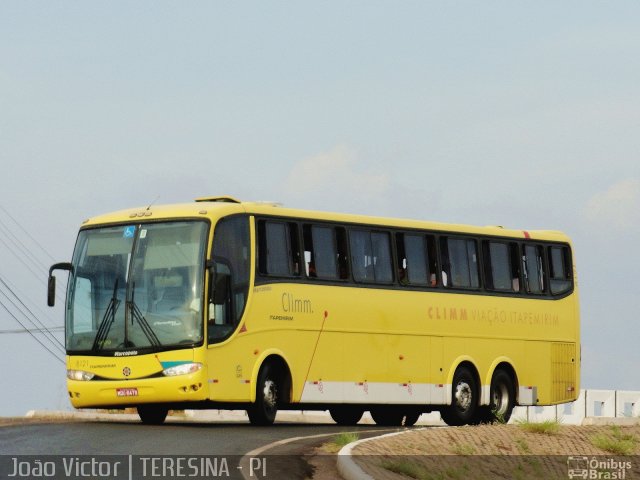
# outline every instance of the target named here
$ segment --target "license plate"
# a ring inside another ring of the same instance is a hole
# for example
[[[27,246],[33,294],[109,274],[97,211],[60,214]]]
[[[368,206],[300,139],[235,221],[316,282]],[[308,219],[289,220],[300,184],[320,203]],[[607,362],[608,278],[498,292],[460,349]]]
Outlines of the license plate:
[[[136,388],[119,388],[115,390],[118,397],[138,396],[138,389]]]

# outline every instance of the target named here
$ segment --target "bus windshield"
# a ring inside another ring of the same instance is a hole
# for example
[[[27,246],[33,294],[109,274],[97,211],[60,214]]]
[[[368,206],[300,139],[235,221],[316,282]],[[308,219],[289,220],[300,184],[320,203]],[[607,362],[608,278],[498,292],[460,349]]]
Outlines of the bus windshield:
[[[73,258],[73,271],[68,289],[66,323],[66,348],[68,352],[116,355],[121,352],[157,351],[178,346],[191,346],[203,341],[203,288],[205,243],[208,224],[201,221],[185,221],[107,227],[83,230],[79,234]]]

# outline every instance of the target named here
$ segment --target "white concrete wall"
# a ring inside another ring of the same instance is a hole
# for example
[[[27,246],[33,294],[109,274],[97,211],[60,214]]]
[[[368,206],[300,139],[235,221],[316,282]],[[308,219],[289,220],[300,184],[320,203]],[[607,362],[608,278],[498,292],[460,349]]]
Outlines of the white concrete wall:
[[[583,424],[586,419],[610,419],[617,418],[640,419],[640,391],[590,390],[581,390],[578,399],[574,402],[554,406],[538,407],[534,406],[528,407],[516,407],[509,423],[524,421],[538,422],[548,420],[556,420],[562,423],[577,425]]]
[[[558,421],[565,424],[578,425],[586,423],[607,423],[608,419],[629,422],[640,422],[640,391],[588,390],[581,390],[578,399],[574,402],[552,406],[540,407],[536,406],[520,407],[515,408],[509,423],[520,421],[541,422],[547,420]],[[187,417],[198,421],[217,420],[247,421],[246,412],[242,411],[227,412],[226,411],[185,411]],[[319,423],[334,423],[327,412],[307,411],[296,411],[286,412],[279,412],[278,420],[283,420]],[[443,425],[438,411],[428,414],[422,414],[418,422],[419,425]],[[370,416],[367,412],[362,419],[362,424],[374,424]]]

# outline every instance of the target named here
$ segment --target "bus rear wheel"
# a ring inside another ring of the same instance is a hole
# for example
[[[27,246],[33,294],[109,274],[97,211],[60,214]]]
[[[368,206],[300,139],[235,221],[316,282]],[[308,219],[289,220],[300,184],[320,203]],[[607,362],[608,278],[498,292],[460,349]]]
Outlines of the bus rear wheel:
[[[361,408],[350,406],[341,406],[329,409],[329,412],[332,418],[338,425],[345,426],[352,426],[357,424],[363,416],[364,410]]]
[[[459,426],[475,423],[478,406],[478,389],[475,377],[470,369],[466,366],[462,366],[457,369],[453,379],[451,405],[443,409],[441,412],[442,419],[450,426]]]
[[[154,405],[142,405],[137,407],[137,411],[140,418],[143,424],[152,425],[159,425],[163,424],[168,414],[168,409],[166,408]]]
[[[494,373],[491,383],[490,392],[489,423],[497,422],[500,423],[507,423],[511,416],[515,403],[515,392],[514,383],[510,375],[503,370],[499,370]]]
[[[261,368],[258,378],[255,403],[248,408],[247,411],[251,424],[256,425],[273,425],[277,412],[279,400],[278,381],[272,366],[267,364]]]

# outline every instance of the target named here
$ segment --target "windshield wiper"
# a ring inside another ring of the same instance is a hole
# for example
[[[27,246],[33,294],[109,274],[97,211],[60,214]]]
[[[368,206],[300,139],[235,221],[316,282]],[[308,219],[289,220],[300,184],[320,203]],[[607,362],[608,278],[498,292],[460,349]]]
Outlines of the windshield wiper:
[[[139,308],[135,303],[134,299],[135,287],[135,282],[132,286],[131,300],[127,302],[127,306],[130,312],[131,316],[131,323],[133,324],[134,319],[137,320],[143,332],[151,344],[153,346],[158,347],[162,345],[157,336],[142,313]]]
[[[116,298],[118,285],[118,279],[116,279],[114,286],[113,294],[101,321],[92,347],[92,351],[98,351],[102,349],[104,341],[105,341],[108,335],[109,331],[115,320],[115,314],[121,302]]]

